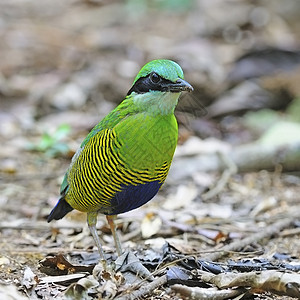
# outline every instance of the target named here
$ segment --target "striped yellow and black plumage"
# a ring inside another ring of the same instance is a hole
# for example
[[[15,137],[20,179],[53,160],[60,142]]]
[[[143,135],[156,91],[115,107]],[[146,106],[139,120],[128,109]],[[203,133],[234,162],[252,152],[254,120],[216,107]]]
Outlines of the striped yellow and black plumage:
[[[164,182],[168,173],[177,143],[178,130],[174,112],[180,93],[186,90],[191,92],[192,88],[183,78],[183,73],[179,65],[169,60],[156,60],[145,65],[138,74],[131,89],[123,102],[95,126],[83,142],[74,156],[61,186],[61,198],[48,217],[48,221],[61,218],[71,210],[76,209],[88,213],[88,224],[98,247],[100,247],[99,239],[95,233],[96,216],[98,212],[108,215],[114,215],[134,209],[144,204],[154,197]]]
[[[80,152],[77,159],[73,162],[67,176],[67,180],[69,183],[68,191],[65,197],[66,201],[74,208],[84,212],[93,211],[98,211],[105,214],[117,214],[122,213],[146,203],[148,194],[156,193],[164,181],[167,175],[177,140],[176,136],[172,139],[165,137],[164,139],[168,144],[169,152],[165,151],[161,154],[161,150],[155,147],[150,148],[154,139],[147,146],[153,157],[149,163],[145,162],[149,159],[145,147],[147,140],[143,135],[144,130],[133,131],[133,135],[122,139],[123,128],[116,127],[112,129],[106,129],[102,130],[92,137]],[[129,199],[129,195],[140,186],[143,190],[143,194],[133,199]],[[138,139],[143,141],[143,147],[136,147],[137,143],[132,139]],[[129,204],[120,203],[121,199]],[[140,161],[144,162],[142,167]],[[175,130],[176,123],[173,124]],[[157,123],[156,126],[161,125]]]

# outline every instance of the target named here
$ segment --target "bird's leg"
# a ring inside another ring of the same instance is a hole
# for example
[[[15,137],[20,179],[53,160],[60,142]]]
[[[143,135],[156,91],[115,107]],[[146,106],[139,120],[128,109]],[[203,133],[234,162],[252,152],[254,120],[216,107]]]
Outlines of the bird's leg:
[[[104,254],[99,237],[97,233],[96,227],[97,219],[97,212],[88,212],[87,215],[87,220],[88,226],[92,235],[99,252],[100,256],[100,260],[104,263],[102,264],[105,265],[105,261]]]
[[[115,218],[116,220],[117,215],[107,215],[106,218],[111,230],[114,240],[118,256],[121,256],[122,254],[122,249],[118,233],[117,232],[116,227],[114,223]]]
[[[122,249],[118,233],[117,232],[116,227],[114,221],[116,219],[117,215],[107,215],[106,217],[112,233],[114,240],[118,256],[120,256],[118,258],[115,262],[117,270],[122,271],[120,272],[130,271],[145,278],[149,278],[153,280],[153,276],[151,274],[142,264],[139,260],[140,259],[136,258],[134,254],[129,252],[129,251],[122,252]]]

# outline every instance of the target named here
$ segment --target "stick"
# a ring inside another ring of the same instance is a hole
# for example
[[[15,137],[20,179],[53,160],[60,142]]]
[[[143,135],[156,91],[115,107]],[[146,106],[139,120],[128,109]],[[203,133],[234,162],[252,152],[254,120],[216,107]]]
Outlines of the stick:
[[[224,188],[230,179],[232,175],[236,174],[238,169],[236,165],[228,156],[221,152],[218,153],[220,159],[224,164],[227,168],[224,170],[220,179],[215,186],[201,196],[203,200],[207,200],[212,198],[217,195],[222,191],[224,190]]]
[[[285,228],[286,228],[292,225],[295,219],[295,216],[291,216],[288,218],[286,218],[278,221],[264,228],[264,230],[257,233],[253,234],[248,237],[241,240],[236,241],[228,245],[227,245],[220,249],[218,249],[218,252],[209,254],[202,257],[202,259],[207,260],[215,261],[223,257],[228,255],[228,253],[234,251],[238,251],[243,248],[252,243],[254,243],[262,240],[263,239],[271,236],[277,234]]]
[[[132,291],[128,290],[127,292],[131,294],[129,294],[125,295],[115,298],[115,300],[130,300],[139,299],[148,294],[149,294],[158,287],[159,287],[167,283],[167,275],[164,275],[160,277],[149,283],[147,283],[142,286],[141,286],[139,290]]]

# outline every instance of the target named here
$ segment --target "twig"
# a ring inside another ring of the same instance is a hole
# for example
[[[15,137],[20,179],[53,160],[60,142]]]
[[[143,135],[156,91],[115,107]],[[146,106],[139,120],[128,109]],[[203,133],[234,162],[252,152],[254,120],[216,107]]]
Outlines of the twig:
[[[238,168],[239,172],[255,171],[260,170],[273,170],[279,163],[282,167],[283,172],[292,171],[299,171],[300,167],[300,142],[296,142],[285,147],[283,146],[272,146],[274,145],[267,146],[256,143],[234,147],[228,155],[230,158]],[[192,157],[182,157],[181,159],[175,160],[172,164],[172,172],[170,173],[168,178],[176,182],[178,182],[196,172],[218,171],[222,171],[228,167],[224,163],[216,153],[211,153],[209,154],[203,154]]]
[[[121,239],[122,242],[131,241],[135,238],[136,238],[141,235],[141,231],[140,227],[135,230],[131,231],[128,233],[123,235]]]
[[[253,234],[250,236],[239,241],[234,242],[229,245],[225,246],[221,249],[218,249],[219,252],[211,253],[207,255],[200,257],[205,260],[209,260],[213,261],[225,256],[234,251],[238,251],[243,248],[252,243],[257,242],[263,239],[273,235],[278,234],[281,230],[292,225],[296,216],[297,215],[293,215],[288,218],[283,219],[276,222],[266,227],[263,231]],[[157,288],[167,283],[167,275],[163,275],[152,282],[151,283],[143,284],[139,289],[134,291],[130,290],[127,291],[128,294],[117,297],[116,300],[131,300],[138,299],[150,293]]]
[[[130,291],[130,294],[120,296],[115,298],[115,300],[131,300],[138,299],[148,294],[149,294],[158,287],[159,287],[167,283],[167,275],[164,275],[160,277],[151,282],[144,285],[138,290],[134,291]]]
[[[281,295],[284,295],[297,298],[299,299],[300,295],[300,290],[299,286],[300,280],[300,274],[294,273],[284,272],[280,272],[273,270],[265,270],[258,272],[253,272],[241,273],[231,272],[216,274],[218,275],[214,274],[204,271],[199,270],[200,280],[214,285],[220,289],[224,289],[237,287],[241,288],[242,287],[248,288],[249,286],[253,292],[258,290],[266,292],[270,292]]]
[[[212,300],[221,300],[236,297],[246,292],[247,290],[243,288],[220,290],[219,290],[215,288],[210,288],[190,287],[178,284],[176,284],[171,287],[175,292],[179,293],[186,299],[201,300],[199,299]]]
[[[300,234],[300,229],[298,226],[297,228],[287,229],[280,233],[280,237],[284,237],[295,236]]]
[[[279,233],[282,230],[292,225],[295,219],[295,216],[290,216],[290,217],[279,221],[272,224],[268,226],[261,231],[257,233],[253,234],[248,237],[241,240],[236,241],[230,244],[225,246],[221,249],[218,249],[219,252],[214,253],[206,255],[202,258],[202,259],[214,261],[219,259],[222,257],[227,256],[229,252],[236,251],[238,251],[243,248],[250,244],[257,242],[263,239]]]
[[[205,200],[211,199],[222,191],[232,175],[236,173],[238,169],[237,168],[236,164],[231,160],[229,156],[221,152],[217,152],[220,159],[224,164],[226,167],[220,179],[214,187],[207,192],[203,194],[202,193],[202,198]]]

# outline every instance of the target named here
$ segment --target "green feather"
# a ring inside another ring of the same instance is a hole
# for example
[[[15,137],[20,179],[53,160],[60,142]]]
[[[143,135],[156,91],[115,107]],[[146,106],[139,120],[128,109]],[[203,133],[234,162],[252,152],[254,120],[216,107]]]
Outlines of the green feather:
[[[161,60],[154,60],[146,64],[140,71],[136,77],[133,83],[134,84],[139,78],[144,77],[145,77],[154,71],[159,75],[165,79],[175,82],[179,78],[184,79],[184,75],[182,70],[180,66],[176,63],[172,61],[163,59]]]
[[[61,192],[62,196],[72,208],[88,212],[100,212],[111,215],[114,211],[111,201],[116,193],[121,192],[123,184],[136,185],[156,181],[163,183],[168,173],[177,143],[178,131],[177,123],[174,114],[174,110],[177,104],[180,93],[155,91],[151,91],[141,94],[133,93],[125,98],[122,103],[118,106],[93,128],[84,140],[75,154],[61,186]],[[163,78],[175,84],[180,79],[184,78],[183,71],[177,63],[167,60],[154,60],[145,65],[134,80],[133,84],[140,78],[145,77],[154,72]]]

